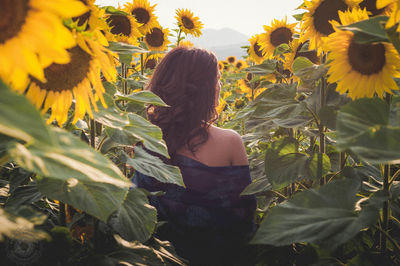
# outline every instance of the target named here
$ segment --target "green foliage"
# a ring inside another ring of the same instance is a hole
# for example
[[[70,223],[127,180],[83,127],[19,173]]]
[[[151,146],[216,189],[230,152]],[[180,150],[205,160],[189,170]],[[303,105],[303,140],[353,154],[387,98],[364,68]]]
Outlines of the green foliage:
[[[349,150],[353,152],[362,159],[372,163],[380,163],[397,162],[400,158],[400,127],[398,124],[399,110],[397,97],[394,97],[391,107],[383,100],[376,98],[369,99],[365,98],[351,102],[341,108],[337,116],[337,142],[339,150]]]
[[[149,176],[153,177],[159,181],[164,183],[168,183],[175,184],[180,186],[184,186],[183,180],[180,171],[178,167],[166,164],[159,158],[155,156],[151,155],[137,145],[134,149],[134,155],[132,159],[125,153],[122,154],[122,161],[127,164],[131,166],[139,172]]]
[[[360,179],[347,179],[330,182],[319,189],[314,189],[306,190],[297,194],[291,199],[284,203],[271,209],[251,243],[260,244],[268,244],[278,246],[288,245],[294,242],[306,242],[319,244],[328,248],[333,249],[347,241],[356,235],[359,231],[375,222],[378,216],[379,204],[388,197],[371,198],[368,205],[362,209],[359,213],[355,212],[356,194],[360,187]]]
[[[265,171],[271,184],[274,189],[280,189],[296,181],[304,179],[317,180],[317,174],[318,157],[317,153],[312,156],[298,151],[299,143],[293,138],[287,137],[271,143],[266,150],[265,163]],[[322,154],[322,174],[325,175],[331,168],[329,158],[326,154]]]
[[[151,236],[155,228],[157,220],[157,213],[155,208],[149,204],[146,194],[140,190],[132,187],[129,191],[124,201],[115,214],[109,219],[109,225],[127,241],[135,241],[146,242]]]

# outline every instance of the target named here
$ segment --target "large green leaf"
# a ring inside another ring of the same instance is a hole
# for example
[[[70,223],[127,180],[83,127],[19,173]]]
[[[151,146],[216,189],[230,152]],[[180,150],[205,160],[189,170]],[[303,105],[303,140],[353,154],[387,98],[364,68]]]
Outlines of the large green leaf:
[[[366,98],[357,100],[349,103],[339,110],[337,117],[337,143],[340,150],[349,150],[353,152],[361,158],[371,163],[382,163],[395,162],[400,159],[400,127],[397,120],[399,112],[397,97],[394,97],[393,103],[390,109],[386,102],[377,98],[368,99]]]
[[[51,144],[55,138],[53,136],[49,131],[39,113],[33,105],[23,96],[10,91],[0,79],[0,133],[30,143],[35,141],[39,141],[44,143]]]
[[[157,221],[157,212],[155,208],[149,204],[147,197],[140,189],[132,188],[121,206],[115,214],[111,216],[108,224],[126,240],[129,241],[133,241],[137,240],[141,242],[144,242],[148,240],[154,231]]]
[[[148,52],[148,51],[140,47],[135,46],[128,44],[120,42],[109,42],[109,49],[120,54],[124,54],[131,55],[135,53],[144,53]]]
[[[111,184],[121,188],[127,188],[131,185],[128,180],[121,172],[118,167],[100,153],[95,151],[84,142],[71,133],[56,128],[52,128],[53,133],[58,139],[58,145],[49,146],[41,144],[34,144],[27,147],[18,143],[10,146],[9,152],[12,158],[22,167],[30,171],[46,177],[50,177],[64,181],[73,178],[84,181],[88,181]]]
[[[272,61],[265,61],[265,62],[261,64],[248,67],[242,70],[243,71],[255,74],[262,75],[267,75],[272,73],[276,71],[276,62],[271,60]]]
[[[17,239],[23,241],[37,241],[47,237],[48,236],[45,232],[39,231],[34,228],[35,224],[42,224],[47,217],[41,213],[37,212],[30,208],[25,206],[17,210],[13,210],[16,212],[11,214],[0,208],[0,241],[2,241],[4,236],[13,239]]]
[[[350,31],[354,33],[354,39],[359,43],[364,43],[385,42],[389,42],[384,26],[384,22],[388,21],[388,17],[384,16],[377,16],[368,19],[344,26],[339,26],[340,29]]]
[[[298,145],[297,140],[288,137],[273,142],[269,144],[265,154],[265,172],[274,190],[275,189],[280,189],[295,181],[303,179],[310,179],[314,180],[317,179],[318,155],[311,156],[305,153],[298,152]],[[325,175],[330,169],[330,161],[328,156],[324,155],[322,158],[322,175]]]
[[[125,163],[130,165],[136,170],[146,175],[151,176],[155,178],[159,181],[165,183],[170,183],[175,184],[180,186],[184,186],[183,180],[179,168],[175,166],[164,164],[162,160],[155,156],[151,155],[146,152],[140,147],[136,146],[134,149],[134,158],[131,158],[124,153],[122,154],[123,158],[122,159]]]
[[[310,120],[310,116],[306,110],[305,104],[295,100],[296,94],[296,85],[276,84],[273,87],[267,90],[257,97],[257,101],[255,104],[255,109],[251,117],[256,119],[271,120],[276,126],[291,127],[296,127],[307,124]]]
[[[89,180],[81,180],[71,177],[64,180],[53,178],[38,178],[38,187],[41,192],[48,197],[71,205],[76,208],[81,210],[99,219],[104,222],[107,222],[108,217],[120,207],[126,196],[128,190],[108,183],[102,183]]]
[[[149,91],[142,91],[134,93],[133,93],[129,95],[116,94],[115,97],[116,95],[117,100],[121,100],[130,101],[138,103],[145,103],[152,104],[154,105],[167,107],[168,105],[159,97],[155,94]]]
[[[95,120],[112,129],[112,130],[105,129],[107,133],[114,141],[123,140],[132,140],[137,139],[143,142],[144,146],[150,150],[169,158],[169,156],[166,145],[162,137],[162,133],[161,129],[139,115],[132,113],[126,113],[119,110],[114,106],[111,106],[106,109],[99,106],[99,112],[94,113]],[[135,142],[128,143],[124,142],[119,144],[129,145],[133,145]],[[113,139],[113,134],[117,134],[119,135]],[[121,131],[123,132],[116,132]]]
[[[267,244],[277,246],[287,245],[298,242],[306,242],[319,244],[325,247],[332,249],[352,238],[362,229],[376,222],[379,214],[380,203],[386,198],[381,195],[371,198],[360,213],[355,212],[356,194],[360,187],[360,180],[356,179],[346,179],[331,182],[326,185],[322,186],[319,190],[311,189],[298,193],[290,200],[271,209],[262,223],[251,243],[256,244]]]

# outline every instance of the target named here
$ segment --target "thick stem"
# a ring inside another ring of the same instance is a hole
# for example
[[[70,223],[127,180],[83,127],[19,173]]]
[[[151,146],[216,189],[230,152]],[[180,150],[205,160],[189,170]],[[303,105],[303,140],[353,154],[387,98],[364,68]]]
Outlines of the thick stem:
[[[95,148],[95,144],[96,132],[96,125],[94,120],[92,119],[90,119],[90,145],[94,148]]]
[[[322,123],[319,123],[318,129],[319,131],[319,141],[320,141],[318,157],[318,163],[317,176],[319,177],[320,181],[320,185],[322,185],[326,184],[326,179],[321,175],[323,175],[322,171],[323,163],[323,155],[326,151],[325,142],[325,134],[324,132],[325,128]],[[327,82],[324,76],[321,78],[320,95],[320,106],[322,109],[325,104],[326,100],[326,92]],[[326,60],[326,57],[323,53],[321,62],[322,60],[323,64]]]
[[[390,210],[389,201],[385,201],[383,205],[382,218],[382,230],[389,234],[389,224]],[[387,193],[388,194],[390,193],[389,189],[390,169],[390,164],[386,164],[385,166],[384,164],[384,174],[383,187],[383,191]],[[386,247],[387,235],[382,233],[381,236],[381,250],[382,256],[386,251]]]

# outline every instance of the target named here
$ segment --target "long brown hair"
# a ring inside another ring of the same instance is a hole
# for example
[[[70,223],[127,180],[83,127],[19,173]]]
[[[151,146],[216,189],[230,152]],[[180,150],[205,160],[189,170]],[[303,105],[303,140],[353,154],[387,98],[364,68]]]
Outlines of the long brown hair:
[[[207,130],[211,122],[215,120],[217,116],[215,109],[216,96],[216,88],[218,80],[218,61],[215,55],[211,52],[204,49],[192,47],[179,46],[168,52],[155,69],[151,79],[146,88],[160,97],[169,107],[149,106],[147,110],[147,114],[150,121],[160,127],[163,133],[163,138],[166,143],[171,157],[180,148],[186,146],[193,154],[198,146],[206,142],[208,138],[208,134]]]

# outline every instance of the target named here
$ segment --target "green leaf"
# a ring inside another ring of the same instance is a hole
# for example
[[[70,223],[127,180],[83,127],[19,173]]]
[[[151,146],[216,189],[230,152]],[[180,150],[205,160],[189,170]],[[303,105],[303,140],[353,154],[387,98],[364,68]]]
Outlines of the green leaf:
[[[310,178],[314,180],[317,180],[317,178],[322,177],[320,176],[318,176],[318,156],[321,156],[321,161],[322,171],[321,173],[322,175],[323,176],[327,174],[331,168],[331,164],[329,156],[327,154],[323,154],[315,153],[311,159],[309,163],[310,175],[311,173]]]
[[[325,105],[319,111],[318,115],[322,124],[322,125],[326,126],[330,129],[335,130],[336,128],[336,118],[337,112],[335,108],[331,106]]]
[[[111,216],[108,224],[127,241],[133,241],[137,240],[141,242],[144,242],[148,240],[152,234],[155,228],[157,220],[157,212],[155,208],[149,204],[147,197],[140,189],[132,188],[128,193],[128,194],[122,205],[115,214]]]
[[[131,55],[137,53],[147,53],[148,51],[140,47],[135,46],[128,44],[120,42],[109,42],[109,47],[108,47],[110,50],[115,52],[119,54]]]
[[[110,128],[105,130],[114,141],[122,140],[120,139],[128,140],[131,138],[143,141],[144,146],[150,150],[169,158],[167,147],[162,137],[162,132],[160,128],[138,115],[133,113],[127,113],[120,111],[114,106],[110,106],[106,109],[99,105],[99,112],[94,113],[95,120]],[[127,143],[124,142],[119,144],[129,145],[133,145],[135,142]],[[118,131],[123,131],[118,133],[118,138],[113,138],[113,136]],[[106,94],[104,98],[108,98]]]
[[[395,119],[390,119],[390,117],[398,117],[397,99],[390,108],[383,100],[376,98],[369,99],[364,98],[349,103],[340,109],[337,116],[337,143],[339,150],[349,150],[353,152],[362,159],[373,164],[378,163],[394,163],[400,159],[400,126],[396,125]],[[395,123],[392,125],[388,122]]]
[[[291,50],[288,44],[284,43],[283,43],[281,44],[275,48],[274,52],[274,56],[281,55],[285,53],[291,52],[289,51]]]
[[[281,246],[299,242],[306,242],[318,244],[330,249],[334,249],[341,244],[352,238],[362,229],[376,222],[376,215],[380,213],[376,210],[373,214],[361,211],[360,216],[355,212],[356,194],[360,187],[360,180],[356,179],[347,179],[343,180],[336,180],[321,187],[319,190],[311,189],[298,193],[291,199],[286,202],[271,209],[269,213],[262,223],[251,243],[256,244],[267,244],[277,246]],[[380,201],[371,200],[372,203],[368,204],[369,208]]]
[[[273,189],[280,189],[297,180],[304,178],[310,177],[308,165],[309,165],[309,156],[306,154],[297,152],[297,148],[298,144],[296,140],[292,138],[283,138],[270,144],[266,151],[265,160],[265,172],[271,184]]]
[[[247,195],[252,195],[257,194],[264,193],[271,190],[271,186],[267,178],[263,177],[255,180],[250,184],[242,191],[240,195],[242,196]]]
[[[301,21],[305,13],[306,15],[306,13],[305,11],[304,13],[298,14],[293,15],[293,16],[296,20],[297,21]]]
[[[388,20],[388,16],[377,16],[371,18],[354,23],[349,25],[343,26],[339,26],[340,29],[350,31],[354,33],[354,38],[356,42],[364,44],[378,42],[389,42],[384,26],[385,22]]]
[[[314,65],[308,58],[299,56],[295,59],[292,65],[293,72],[296,74],[296,73],[305,68],[306,68],[310,67]]]
[[[120,187],[107,183],[96,182],[89,180],[79,180],[76,178],[71,177],[64,180],[53,178],[38,178],[38,187],[41,192],[48,197],[71,205],[76,208],[81,210],[99,219],[104,222],[107,222],[109,216],[119,208],[123,202],[127,194],[127,188],[124,189]]]
[[[158,96],[152,92],[148,91],[142,91],[134,93],[133,93],[129,95],[115,94],[117,100],[122,100],[139,103],[152,104],[154,105],[168,107],[168,105]]]
[[[43,216],[46,218],[44,215],[29,208],[24,206],[23,209],[16,210],[17,214],[12,214],[0,208],[0,219],[1,223],[0,232],[0,241],[4,240],[3,235],[11,239],[17,239],[23,241],[37,241],[45,238],[48,236],[45,232],[39,231],[34,229],[35,224],[39,224],[44,221]],[[24,213],[24,215],[18,215],[18,211]],[[23,216],[27,216],[26,218]]]
[[[7,200],[6,204],[6,208],[17,208],[24,204],[27,205],[39,201],[43,196],[39,191],[36,185],[24,185],[26,186],[21,186],[15,189],[11,195]]]
[[[122,53],[118,53],[119,57],[119,61],[122,63],[127,64],[125,65],[130,65],[130,64],[132,60],[132,54]]]
[[[242,69],[242,71],[260,75],[267,75],[275,72],[276,68],[276,62],[272,61],[267,61],[261,64],[252,66]]]
[[[101,154],[95,151],[84,142],[71,133],[55,128],[51,128],[58,140],[58,145],[49,146],[40,144],[36,144],[26,147],[22,144],[16,143],[10,147],[9,152],[11,157],[22,167],[41,176],[48,177],[65,181],[71,178],[75,178],[79,180],[111,184],[121,189],[129,187],[131,185],[127,178],[123,176],[119,168]]]
[[[136,170],[146,175],[151,176],[161,182],[174,184],[185,187],[179,168],[175,166],[165,164],[158,157],[150,155],[137,145],[134,149],[134,158],[131,158],[124,153],[123,154],[122,161],[132,166]]]
[[[10,91],[0,79],[0,133],[30,143],[35,141],[50,144],[54,142],[54,136],[49,131],[39,112],[27,99],[26,97]]]
[[[122,11],[112,6],[104,6],[100,8],[105,9],[106,13],[111,14],[119,15],[130,16],[130,14]]]

